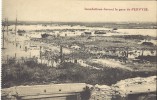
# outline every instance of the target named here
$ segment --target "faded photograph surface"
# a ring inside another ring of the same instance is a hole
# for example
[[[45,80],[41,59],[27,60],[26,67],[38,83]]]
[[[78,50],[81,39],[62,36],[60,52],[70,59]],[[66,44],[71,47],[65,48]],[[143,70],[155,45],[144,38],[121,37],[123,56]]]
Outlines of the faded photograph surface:
[[[157,36],[156,38],[157,30],[157,0],[145,1],[141,0],[137,1],[130,1],[121,0],[123,1],[83,0],[14,0],[2,0],[2,31],[1,40],[2,62],[1,67],[2,71],[1,73],[2,77],[1,86],[1,96],[2,100],[156,100],[156,85],[157,77],[156,79],[157,63]]]

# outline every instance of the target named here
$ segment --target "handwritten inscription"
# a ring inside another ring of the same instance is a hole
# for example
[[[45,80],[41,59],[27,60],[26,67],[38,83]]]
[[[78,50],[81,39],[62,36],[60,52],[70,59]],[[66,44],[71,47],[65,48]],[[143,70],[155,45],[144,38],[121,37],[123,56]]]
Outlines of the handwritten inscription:
[[[93,11],[91,10],[96,11],[149,11],[148,8],[84,8],[84,10],[86,10]]]

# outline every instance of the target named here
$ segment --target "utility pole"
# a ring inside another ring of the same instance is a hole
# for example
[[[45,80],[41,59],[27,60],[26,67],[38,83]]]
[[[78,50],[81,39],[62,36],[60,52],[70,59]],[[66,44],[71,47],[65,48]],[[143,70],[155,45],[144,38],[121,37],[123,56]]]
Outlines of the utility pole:
[[[42,47],[40,45],[40,60],[41,58],[41,49]]]
[[[15,45],[17,48],[16,39],[17,27],[17,17],[16,15],[15,27]]]
[[[126,57],[128,58],[129,52],[129,48],[127,47]]]
[[[42,63],[42,55],[41,52],[42,54],[41,49],[42,47],[40,45],[40,55],[41,65]]]
[[[7,36],[8,34],[8,17],[7,20],[6,24],[7,22]]]
[[[5,42],[4,38],[5,28],[5,24],[3,27],[3,31],[2,29],[3,33],[3,39],[2,37],[3,43],[3,47],[2,47],[4,50],[4,44],[5,46],[4,42]]]
[[[3,44],[2,49],[6,48],[5,47],[5,39],[3,38],[5,38],[4,34],[5,32],[6,20],[6,18],[3,23],[3,29],[2,30],[3,34],[2,41],[3,39]]]
[[[63,49],[62,51],[63,48],[61,44],[60,49],[60,56],[61,64],[63,61]]]
[[[8,29],[9,23],[8,22],[8,18],[6,18],[6,23],[7,31],[7,35],[5,37],[6,43],[8,46]]]
[[[8,54],[7,56],[7,64],[8,62]]]
[[[31,50],[30,52],[30,59],[31,57]]]
[[[142,47],[142,52],[141,56],[143,57],[144,49]]]
[[[15,52],[15,60],[17,56],[17,55]]]
[[[16,15],[15,27],[15,34],[16,36],[17,26],[17,17]]]

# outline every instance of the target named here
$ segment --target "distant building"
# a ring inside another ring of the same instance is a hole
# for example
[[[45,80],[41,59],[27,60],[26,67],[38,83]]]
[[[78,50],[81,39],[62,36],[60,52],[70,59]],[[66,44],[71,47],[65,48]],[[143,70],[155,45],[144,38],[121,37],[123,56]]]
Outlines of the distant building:
[[[81,49],[81,47],[77,45],[73,45],[69,48],[76,49]]]
[[[95,31],[94,34],[96,36],[104,36],[106,33],[107,32],[101,31]]]
[[[89,32],[85,31],[85,32],[80,35],[83,36],[91,36],[92,34],[92,32]]]
[[[156,50],[131,50],[133,51],[129,51],[128,55],[128,59],[129,58],[135,59],[136,57],[143,56],[156,56]]]

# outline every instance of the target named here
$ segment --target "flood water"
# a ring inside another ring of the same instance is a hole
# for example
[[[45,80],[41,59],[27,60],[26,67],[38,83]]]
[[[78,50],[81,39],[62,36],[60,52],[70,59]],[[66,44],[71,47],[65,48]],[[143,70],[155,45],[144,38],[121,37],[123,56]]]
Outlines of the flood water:
[[[125,34],[128,35],[143,35],[147,36],[145,35],[156,37],[157,30],[155,29],[119,29],[115,31],[120,32]]]

